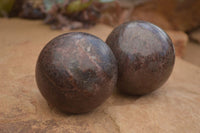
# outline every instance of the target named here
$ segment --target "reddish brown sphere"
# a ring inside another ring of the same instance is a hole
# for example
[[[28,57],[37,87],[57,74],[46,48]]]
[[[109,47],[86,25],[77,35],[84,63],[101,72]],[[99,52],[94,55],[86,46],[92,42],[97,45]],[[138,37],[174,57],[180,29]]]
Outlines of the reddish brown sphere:
[[[116,84],[117,76],[117,67],[116,60],[112,52],[108,46],[104,42],[98,38],[92,35],[84,33],[77,32],[75,33],[70,33],[61,35],[55,38],[46,45],[41,52],[38,59],[36,67],[36,79],[38,87],[41,93],[48,102],[50,104],[54,106],[60,110],[64,112],[71,113],[83,113],[88,112],[96,108],[102,103],[111,95]]]
[[[142,21],[134,21],[126,23],[121,25],[114,29],[107,39],[106,43],[110,46],[117,60],[118,64],[118,74],[119,72],[117,86],[119,90],[125,93],[132,95],[143,95],[151,92],[155,90],[165,83],[172,71],[174,65],[175,59],[175,53],[173,45],[171,40],[167,34],[163,30],[156,26],[148,22]]]

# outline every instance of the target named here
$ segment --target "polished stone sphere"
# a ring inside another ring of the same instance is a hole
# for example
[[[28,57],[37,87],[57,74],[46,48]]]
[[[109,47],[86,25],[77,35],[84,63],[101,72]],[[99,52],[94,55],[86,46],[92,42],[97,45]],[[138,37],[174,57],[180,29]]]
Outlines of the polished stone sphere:
[[[151,92],[157,89],[166,82],[172,72],[175,60],[175,53],[173,45],[171,40],[167,34],[160,28],[148,22],[142,21],[131,21],[133,22],[128,22],[121,25],[117,27],[111,32],[106,41],[112,50],[117,60],[118,64],[118,77],[117,86],[120,91],[132,95],[143,95]]]
[[[73,33],[64,34],[57,37],[52,40],[44,47],[39,56],[36,67],[36,81],[39,89],[41,93],[47,101],[48,103],[57,108],[62,112],[71,113],[83,113],[88,112],[94,109],[100,105],[111,95],[116,84],[117,78],[117,65],[116,60],[110,48],[100,39],[92,35],[86,33],[76,32],[71,32]]]

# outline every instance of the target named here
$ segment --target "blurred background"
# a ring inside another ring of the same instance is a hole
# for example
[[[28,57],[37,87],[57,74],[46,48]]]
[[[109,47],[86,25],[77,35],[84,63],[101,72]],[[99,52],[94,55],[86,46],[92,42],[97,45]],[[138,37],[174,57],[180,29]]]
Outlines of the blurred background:
[[[176,51],[176,55],[200,67],[200,4],[200,0],[0,0],[0,17],[3,17],[0,20],[0,24],[3,25],[8,21],[1,21],[2,20],[8,19],[14,23],[20,19],[27,19],[31,21],[36,20],[41,20],[44,24],[48,25],[50,29],[55,30],[64,30],[89,29],[98,24],[102,24],[114,27],[118,25],[127,21],[136,20],[143,20],[148,21],[160,27],[166,31],[172,39],[175,46]]]

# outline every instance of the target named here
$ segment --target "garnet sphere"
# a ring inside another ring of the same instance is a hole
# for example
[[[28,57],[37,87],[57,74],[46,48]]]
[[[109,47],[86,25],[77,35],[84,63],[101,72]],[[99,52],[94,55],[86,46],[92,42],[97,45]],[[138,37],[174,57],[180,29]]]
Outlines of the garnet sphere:
[[[94,109],[104,102],[112,93],[116,83],[117,77],[117,65],[116,60],[112,52],[108,46],[100,39],[92,35],[86,33],[76,32],[65,34],[59,36],[55,38],[46,45],[41,52],[38,59],[36,67],[36,81],[39,89],[41,93],[47,101],[50,104],[54,106],[60,110],[64,112],[71,113],[81,113],[88,112]]]
[[[117,86],[121,92],[127,93],[131,95],[143,95],[151,92],[155,90],[165,83],[168,78],[172,72],[175,60],[175,53],[173,45],[171,40],[167,34],[163,30],[156,26],[148,22],[142,21],[133,21],[131,22],[125,23],[119,26],[113,30],[107,39],[106,43],[110,46],[117,60],[118,64],[118,72],[119,74],[118,79]]]

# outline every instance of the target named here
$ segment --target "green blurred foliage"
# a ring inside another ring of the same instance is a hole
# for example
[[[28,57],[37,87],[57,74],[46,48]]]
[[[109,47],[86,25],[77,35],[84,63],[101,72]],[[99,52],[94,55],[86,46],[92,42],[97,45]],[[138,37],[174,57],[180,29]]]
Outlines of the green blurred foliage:
[[[86,2],[82,2],[82,0],[76,0],[72,2],[67,6],[66,11],[68,14],[74,13],[82,11],[87,8],[92,4],[92,2],[96,1],[102,3],[106,3],[115,1],[113,0],[89,0]]]
[[[61,4],[65,2],[65,0],[43,0],[44,6],[47,12],[48,11],[52,8],[53,5],[57,4]]]
[[[71,2],[65,7],[66,13],[71,14],[71,13],[75,13],[85,10],[83,9],[87,9],[92,3],[92,2],[97,1],[101,3],[106,3],[115,1],[113,0],[89,0],[85,2],[82,2],[82,0],[74,0]],[[0,16],[8,16],[15,2],[15,0],[0,0]],[[65,0],[43,0],[43,2],[45,9],[48,12],[51,8],[52,10],[53,5],[58,4],[62,5],[63,4],[65,3]]]
[[[112,2],[116,0],[99,0],[99,2],[104,3]]]
[[[0,0],[0,16],[8,16],[9,12],[11,11],[14,4],[15,0]]]
[[[76,0],[72,2],[67,6],[66,11],[68,14],[79,12],[87,8],[92,4],[93,0],[89,0],[88,2],[83,2],[80,0]]]
[[[92,2],[97,1],[103,3],[113,2],[115,0],[89,0],[85,2],[82,2],[82,0],[75,0],[71,2],[67,5],[66,9],[66,13],[70,14],[72,13],[76,13],[81,11],[89,7],[92,3]],[[43,0],[43,1],[46,11],[49,11],[52,7],[53,5],[58,4],[64,4],[65,0]]]

